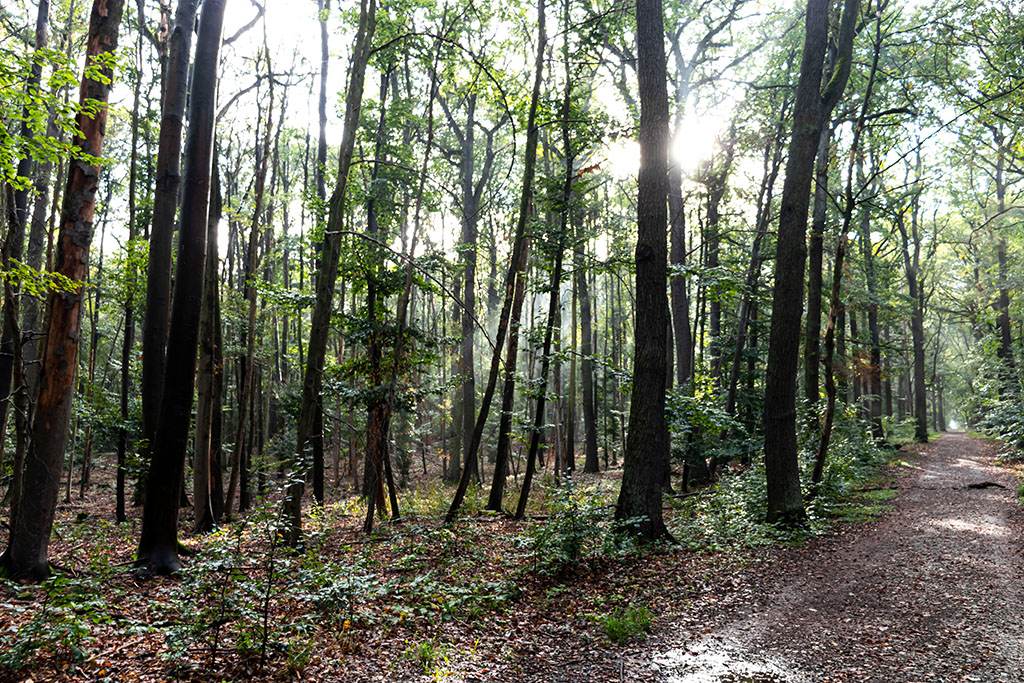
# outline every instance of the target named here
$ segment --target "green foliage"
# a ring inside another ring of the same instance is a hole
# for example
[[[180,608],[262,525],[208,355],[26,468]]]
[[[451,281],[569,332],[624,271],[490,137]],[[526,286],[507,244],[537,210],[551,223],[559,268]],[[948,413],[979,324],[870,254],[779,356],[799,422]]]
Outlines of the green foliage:
[[[103,585],[95,580],[54,576],[35,588],[25,588],[16,583],[4,582],[3,589],[9,599],[2,606],[3,611],[13,616],[31,613],[31,617],[26,623],[10,618],[0,631],[0,672],[17,672],[25,670],[41,670],[44,661],[57,669],[68,668],[73,669],[88,658],[88,648],[96,641],[93,626],[113,624],[117,621],[108,608]]]
[[[643,605],[629,605],[625,609],[617,608],[610,614],[599,616],[597,620],[611,642],[621,644],[635,638],[641,638],[652,629],[652,616],[648,608]]]
[[[607,517],[602,500],[594,490],[576,485],[571,477],[566,477],[562,482],[554,485],[547,494],[548,519],[534,524],[529,528],[525,536],[519,539],[519,544],[530,552],[532,568],[535,573],[548,576],[560,574],[578,564],[583,557],[600,546],[600,542],[606,532],[603,523]]]
[[[876,448],[853,410],[847,411],[838,406],[831,444],[821,484],[813,497],[809,495],[816,439],[812,430],[802,433],[801,474],[807,506],[808,524],[801,528],[785,530],[766,523],[766,488],[763,462],[758,458],[747,468],[739,470],[726,469],[714,485],[693,495],[671,501],[679,512],[675,517],[672,532],[679,541],[694,549],[723,550],[735,547],[752,547],[801,542],[808,537],[826,531],[834,518],[843,516],[851,505],[860,505],[855,499],[856,491],[876,477],[880,467],[887,463],[892,452]]]

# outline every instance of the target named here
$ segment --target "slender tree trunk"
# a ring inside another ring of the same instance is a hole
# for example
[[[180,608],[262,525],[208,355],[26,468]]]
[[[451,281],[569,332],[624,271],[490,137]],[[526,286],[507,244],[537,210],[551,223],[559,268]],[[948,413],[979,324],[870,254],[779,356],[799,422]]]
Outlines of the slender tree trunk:
[[[83,291],[80,287],[73,291],[56,292],[50,295],[48,305],[47,341],[42,360],[41,389],[37,403],[31,443],[22,478],[22,495],[11,515],[11,530],[8,547],[0,558],[0,564],[11,577],[42,578],[49,574],[48,546],[53,524],[60,477],[61,461],[66,446],[80,335]],[[79,160],[71,167],[65,194],[58,244],[56,270],[75,284],[85,281],[99,173],[98,165]],[[123,11],[123,0],[95,0],[92,10],[86,45],[86,68],[96,68],[99,59],[112,53],[117,49],[118,31]],[[91,116],[81,113],[76,124],[82,135],[75,138],[75,146],[98,159],[102,153],[108,110],[102,106]],[[106,79],[102,81],[82,77],[81,102],[89,100],[106,103],[113,71],[101,66]]]
[[[812,216],[812,223],[808,243],[808,263],[807,310],[805,324],[804,371],[804,386],[805,396],[809,404],[814,405],[819,399],[821,347],[821,318],[823,277],[823,247],[828,205],[829,153],[832,135],[832,126],[827,122],[823,122],[815,164],[815,189]]]
[[[218,406],[215,400],[217,377],[220,370],[217,360],[217,304],[219,296],[219,280],[217,270],[219,263],[217,237],[222,208],[216,145],[212,168],[213,174],[207,236],[205,282],[200,323],[200,336],[193,476],[193,506],[196,533],[210,532],[220,519],[224,503],[215,472],[219,467],[218,450],[214,448],[214,422]],[[215,511],[214,501],[218,496],[221,499]]]
[[[772,523],[793,524],[802,522],[805,516],[800,484],[796,432],[796,376],[799,357],[799,333],[803,298],[803,280],[806,252],[805,242],[811,183],[820,136],[821,121],[827,119],[846,86],[859,0],[846,0],[838,39],[839,67],[822,93],[823,61],[828,40],[828,1],[808,0],[806,15],[806,32],[794,113],[793,136],[790,144],[781,204],[766,379],[764,419],[767,492],[767,520]]]
[[[234,498],[236,484],[248,470],[243,468],[245,458],[244,439],[250,405],[254,392],[255,354],[257,327],[257,291],[255,279],[258,272],[258,260],[259,240],[267,173],[271,148],[273,124],[273,76],[269,75],[269,100],[266,114],[264,135],[256,156],[256,173],[254,195],[254,206],[247,248],[244,294],[247,301],[247,326],[243,330],[245,354],[239,361],[242,369],[235,433],[235,440],[231,460],[232,465],[228,493],[225,503],[229,514]],[[322,502],[323,493],[322,462],[318,489],[314,478],[314,490],[319,492],[318,502]],[[246,499],[248,487],[243,485],[241,498]],[[240,502],[240,510],[248,506]],[[271,67],[268,61],[267,66],[269,72]]]
[[[0,451],[2,451],[11,397],[12,377],[14,373],[16,341],[20,345],[20,335],[15,335],[14,330],[18,325],[19,298],[12,296],[4,304],[13,308],[12,316],[4,315],[0,340]],[[8,258],[21,262],[28,217],[29,176],[33,160],[27,152],[18,162],[16,175],[26,183],[13,191],[13,214],[4,243]],[[24,88],[26,95],[37,98],[44,63],[46,59],[42,53],[48,41],[49,23],[49,0],[40,0],[37,10],[33,56],[29,76]],[[22,121],[20,127],[20,137],[28,139],[33,135],[30,123],[33,117],[26,106],[22,112]]]
[[[583,407],[585,450],[584,472],[595,473],[599,471],[596,404],[593,359],[594,354],[592,309],[590,292],[584,260],[586,248],[585,239],[577,248],[577,257],[575,266],[576,282],[580,306],[581,344],[581,353],[582,357],[580,365],[583,396]]]
[[[506,364],[506,384],[502,404],[502,423],[506,415],[506,406],[511,412],[511,399],[514,382],[510,382],[509,369],[515,367],[519,324],[524,293],[529,240],[527,226],[533,199],[533,187],[539,135],[537,116],[541,91],[546,40],[544,0],[538,0],[537,49],[535,59],[534,80],[527,120],[527,135],[519,210],[510,263],[505,285],[505,297],[499,320],[487,385],[481,403],[462,476],[445,519],[446,525],[453,522],[462,503],[469,483],[470,471],[474,468],[497,380],[502,350],[508,333],[508,354]],[[507,430],[499,427],[499,446],[496,458],[494,477],[488,503],[488,509],[500,510],[502,493],[507,470],[508,450],[502,451],[502,438],[508,439]]]
[[[162,106],[153,212],[148,259],[145,313],[142,332],[142,368],[141,391],[143,406],[143,442],[146,453],[151,453],[160,414],[166,363],[165,354],[167,341],[171,295],[171,270],[173,237],[181,178],[180,171],[181,139],[189,86],[189,61],[194,23],[199,0],[179,0],[175,18],[175,24],[167,41],[168,50],[163,83]]]
[[[316,280],[316,298],[310,329],[298,424],[295,468],[288,486],[284,502],[284,539],[288,546],[296,546],[301,536],[301,500],[304,487],[305,455],[307,443],[317,438],[315,431],[323,422],[316,417],[322,415],[321,400],[322,373],[326,352],[334,289],[336,283],[339,264],[348,180],[362,105],[364,78],[376,25],[376,0],[361,0],[359,20],[346,99],[346,110],[343,136],[340,146],[336,186],[329,203],[329,216],[324,233],[319,274]]]

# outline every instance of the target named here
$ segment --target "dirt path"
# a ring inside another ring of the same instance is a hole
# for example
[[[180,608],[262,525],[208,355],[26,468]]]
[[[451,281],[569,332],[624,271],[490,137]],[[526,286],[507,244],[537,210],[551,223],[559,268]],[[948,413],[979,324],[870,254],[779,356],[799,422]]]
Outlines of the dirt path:
[[[770,577],[752,578],[750,586],[717,605],[701,605],[679,632],[705,634],[671,642],[635,673],[641,678],[676,683],[755,683],[817,681],[876,681],[888,683],[926,681],[1024,681],[1024,516],[1017,500],[1015,475],[994,465],[992,445],[961,434],[948,434],[925,449],[912,464],[911,473],[899,479],[893,507],[881,520],[800,550],[772,565]],[[991,481],[1006,486],[972,489],[966,485]]]

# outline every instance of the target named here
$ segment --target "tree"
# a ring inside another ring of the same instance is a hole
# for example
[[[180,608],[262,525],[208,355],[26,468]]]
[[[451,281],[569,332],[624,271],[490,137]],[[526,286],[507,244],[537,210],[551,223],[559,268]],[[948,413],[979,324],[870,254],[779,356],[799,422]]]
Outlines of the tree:
[[[193,28],[199,0],[179,0],[173,28],[167,40],[167,56],[163,66],[162,112],[157,160],[156,183],[148,258],[146,300],[142,334],[142,374],[143,426],[142,435],[147,453],[151,453],[159,418],[165,372],[166,350],[171,299],[171,262],[174,228],[179,199],[181,143],[182,130],[188,93],[189,67]]]
[[[146,497],[136,563],[155,574],[170,574],[179,570],[177,531],[178,514],[194,392],[205,267],[216,109],[217,78],[223,21],[226,0],[205,0],[200,18],[196,52],[196,67],[193,78],[186,152],[185,190],[182,201],[175,289],[168,338],[165,376],[162,386],[160,412],[146,485]]]
[[[361,0],[359,17],[346,100],[344,131],[339,151],[336,185],[329,202],[329,216],[324,232],[319,271],[315,285],[316,297],[311,323],[297,430],[296,460],[296,474],[288,486],[284,502],[287,530],[284,534],[287,544],[293,546],[297,545],[301,536],[301,499],[304,486],[303,476],[306,445],[314,437],[314,427],[322,423],[315,419],[321,408],[322,377],[334,290],[337,278],[345,214],[348,177],[352,162],[356,134],[359,124],[366,67],[371,53],[371,47],[376,26],[377,0]]]
[[[637,0],[636,11],[637,68],[641,114],[639,136],[641,161],[638,177],[637,213],[635,344],[628,438],[623,467],[623,478],[614,518],[629,525],[638,535],[652,539],[668,535],[662,516],[662,487],[666,437],[665,418],[666,355],[668,315],[667,280],[667,224],[669,116],[663,18],[660,0]]]
[[[56,271],[68,279],[70,287],[64,291],[54,291],[49,296],[46,346],[42,357],[41,386],[33,429],[33,436],[23,475],[22,495],[11,515],[11,533],[8,546],[0,558],[0,566],[12,577],[41,579],[49,574],[48,547],[53,524],[63,456],[67,440],[79,345],[84,282],[86,274],[100,169],[98,161],[102,154],[108,113],[106,106],[113,75],[110,58],[116,49],[124,6],[123,0],[95,0],[91,11],[86,46],[86,62],[80,90],[81,111],[76,119],[81,135],[75,138],[75,146],[92,159],[74,159],[69,172],[61,214]],[[96,109],[91,116],[86,106]]]
[[[811,184],[820,137],[821,124],[838,102],[848,79],[859,0],[845,0],[838,42],[837,69],[822,90],[823,63],[828,37],[828,1],[808,0],[806,15],[806,31],[795,104],[793,126],[781,202],[766,380],[764,418],[767,491],[767,520],[772,523],[793,524],[801,522],[805,515],[800,486],[796,431],[796,377],[799,353],[799,333],[803,298],[803,278],[806,255],[805,243]]]

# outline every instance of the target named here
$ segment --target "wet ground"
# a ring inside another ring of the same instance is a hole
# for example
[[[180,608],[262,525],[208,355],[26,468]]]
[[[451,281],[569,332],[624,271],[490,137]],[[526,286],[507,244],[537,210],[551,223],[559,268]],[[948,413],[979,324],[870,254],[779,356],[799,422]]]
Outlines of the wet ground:
[[[1011,682],[1024,680],[1024,530],[1015,474],[995,465],[995,446],[962,434],[948,434],[923,450],[896,484],[899,490],[888,513],[877,523],[855,526],[835,538],[793,552],[792,556],[771,565],[770,576],[750,576],[748,586],[734,592],[732,599],[697,605],[673,638],[633,671],[635,679],[679,683],[784,683],[856,681],[900,682],[953,681]]]

